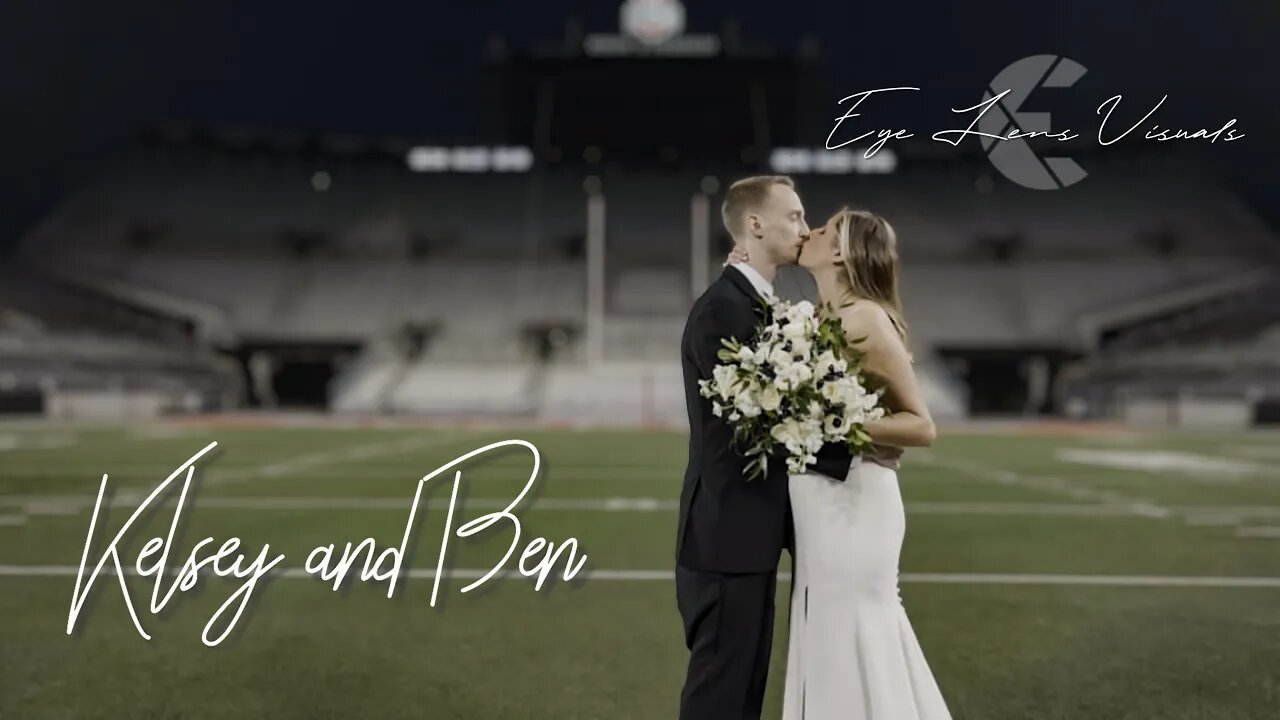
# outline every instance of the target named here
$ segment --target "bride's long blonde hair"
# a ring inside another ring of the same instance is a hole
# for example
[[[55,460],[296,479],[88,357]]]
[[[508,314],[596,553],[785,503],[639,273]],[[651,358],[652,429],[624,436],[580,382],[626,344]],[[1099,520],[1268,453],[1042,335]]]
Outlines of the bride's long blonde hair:
[[[844,275],[848,283],[847,292],[854,299],[866,299],[877,303],[885,310],[904,342],[907,338],[907,330],[899,290],[899,262],[896,233],[886,219],[872,212],[844,207],[838,213],[837,228],[838,244],[846,271]]]

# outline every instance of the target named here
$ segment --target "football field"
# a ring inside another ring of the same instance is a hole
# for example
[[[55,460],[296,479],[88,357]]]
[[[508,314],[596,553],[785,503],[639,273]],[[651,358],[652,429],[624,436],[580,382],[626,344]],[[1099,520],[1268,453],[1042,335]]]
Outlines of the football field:
[[[686,659],[671,579],[677,502],[687,449],[685,432],[297,426],[221,421],[121,427],[0,423],[0,718],[528,718],[673,719]],[[1010,425],[943,428],[935,448],[908,453],[899,477],[908,513],[901,579],[902,601],[956,720],[1272,720],[1280,712],[1280,433],[1170,434],[1105,427]],[[335,545],[329,568],[337,567],[346,546],[370,537],[378,554],[406,543],[401,576],[392,598],[386,581],[367,576],[362,554],[338,588],[307,571],[313,549]],[[789,584],[781,583],[766,718],[780,715]],[[427,481],[411,518],[420,478],[480,447],[517,438],[537,447],[541,469],[511,520],[502,513],[529,483],[535,455],[520,444],[491,449]],[[207,560],[232,537],[241,542],[164,601],[188,557]],[[74,634],[66,629],[104,473],[109,475],[88,552]],[[214,441],[179,504],[186,475],[180,473],[147,505],[147,497],[188,460]],[[224,602],[228,608],[208,637],[234,625],[216,647],[203,644],[201,635]],[[284,559],[254,584],[247,570],[260,555]],[[139,576],[136,567],[153,568],[172,529],[165,571]],[[456,531],[490,512],[494,523],[466,538]],[[528,546],[525,568],[549,567],[543,588],[519,571]],[[499,565],[501,572],[467,593],[460,592]],[[114,571],[112,547],[121,561],[128,595]],[[586,555],[577,577],[562,579]]]

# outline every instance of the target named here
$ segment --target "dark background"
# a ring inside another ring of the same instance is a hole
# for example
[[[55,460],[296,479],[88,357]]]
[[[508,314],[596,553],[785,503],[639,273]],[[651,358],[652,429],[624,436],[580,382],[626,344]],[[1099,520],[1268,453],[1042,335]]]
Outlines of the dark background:
[[[397,135],[448,142],[466,141],[482,124],[481,65],[487,42],[499,35],[513,48],[557,47],[562,43],[568,17],[577,17],[587,32],[617,32],[617,3],[576,1],[433,3],[313,2],[309,3],[44,0],[8,0],[0,5],[0,158],[0,248],[6,248],[69,187],[92,173],[105,154],[132,142],[149,122],[179,120],[206,126]],[[1010,62],[1026,55],[1056,52],[1080,61],[1090,72],[1053,108],[1055,128],[1070,127],[1089,137],[1098,103],[1119,92],[1134,120],[1166,93],[1171,96],[1155,118],[1176,127],[1215,129],[1232,116],[1247,138],[1204,153],[1270,223],[1280,221],[1280,192],[1274,171],[1280,118],[1273,73],[1280,64],[1280,5],[1259,0],[1208,3],[1187,1],[918,3],[730,2],[701,0],[687,4],[688,32],[715,33],[736,22],[746,42],[790,52],[807,38],[818,42],[829,77],[814,105],[836,116],[836,99],[855,92],[894,84],[921,86],[919,97],[876,108],[876,126],[907,126],[920,137],[957,125],[947,109],[976,103],[989,78]]]

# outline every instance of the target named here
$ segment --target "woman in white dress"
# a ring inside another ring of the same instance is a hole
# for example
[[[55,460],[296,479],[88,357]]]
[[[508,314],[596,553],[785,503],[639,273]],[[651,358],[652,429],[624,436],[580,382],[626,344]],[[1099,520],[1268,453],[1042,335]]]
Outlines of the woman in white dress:
[[[905,514],[897,479],[899,449],[932,444],[935,426],[922,400],[906,344],[906,332],[898,292],[898,260],[895,232],[886,220],[868,211],[842,209],[821,228],[813,231],[801,250],[798,264],[814,275],[822,301],[837,312],[848,335],[864,355],[864,370],[871,385],[884,388],[885,417],[866,428],[879,449],[855,462],[843,482],[815,474],[793,475],[789,481],[796,542],[783,720],[949,720],[950,714],[902,606],[898,586],[898,564],[905,531]]]

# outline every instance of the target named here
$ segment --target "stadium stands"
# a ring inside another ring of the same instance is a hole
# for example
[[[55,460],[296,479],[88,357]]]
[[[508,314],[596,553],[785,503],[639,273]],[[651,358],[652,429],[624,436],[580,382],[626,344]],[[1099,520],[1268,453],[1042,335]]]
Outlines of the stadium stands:
[[[589,399],[617,397],[618,417],[666,418],[683,416],[649,393],[670,380],[690,295],[688,250],[692,195],[708,182],[689,172],[601,169],[583,185],[591,169],[506,173],[412,174],[383,165],[353,161],[328,168],[321,183],[312,165],[290,159],[244,160],[190,152],[180,158],[154,154],[131,157],[67,199],[25,242],[26,259],[80,286],[188,321],[198,342],[233,349],[242,343],[343,344],[366,348],[358,360],[339,369],[327,396],[333,409],[378,412],[517,414],[562,418],[586,416]],[[1276,263],[1276,244],[1268,230],[1207,175],[1117,160],[1083,183],[1053,195],[993,182],[988,170],[922,166],[876,176],[800,176],[796,180],[814,226],[842,204],[875,209],[895,223],[904,259],[904,295],[916,354],[932,399],[944,414],[964,412],[966,396],[934,351],[1093,352],[1099,312],[1142,307],[1145,299],[1245,275]],[[586,362],[586,187],[599,188],[606,198],[604,369]],[[431,328],[420,352],[398,349],[390,340],[407,327]],[[794,269],[779,276],[779,290],[799,296],[813,293],[812,282]],[[712,237],[722,236],[713,195],[707,217]],[[742,168],[721,168],[716,178],[747,174]]]

